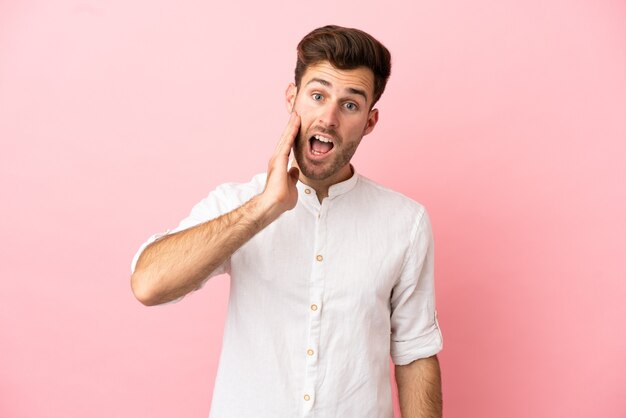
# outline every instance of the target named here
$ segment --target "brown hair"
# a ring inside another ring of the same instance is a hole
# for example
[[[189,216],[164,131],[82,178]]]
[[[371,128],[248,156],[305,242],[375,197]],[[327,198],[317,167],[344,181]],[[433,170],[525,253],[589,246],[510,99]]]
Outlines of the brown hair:
[[[303,75],[308,67],[327,60],[333,67],[344,70],[355,69],[359,67],[367,67],[374,73],[374,94],[372,106],[379,100],[385,88],[391,69],[391,57],[387,48],[370,35],[360,30],[332,25],[328,25],[314,30],[305,36],[297,46],[297,61],[295,71],[295,83],[299,88]]]

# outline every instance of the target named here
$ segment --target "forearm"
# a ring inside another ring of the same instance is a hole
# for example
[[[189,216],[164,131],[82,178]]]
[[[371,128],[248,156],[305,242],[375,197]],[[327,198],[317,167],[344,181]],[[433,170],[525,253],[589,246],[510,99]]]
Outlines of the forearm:
[[[266,198],[262,195],[258,195],[237,209],[220,217],[180,232],[166,236],[149,245],[141,254],[131,279],[131,283],[134,294],[143,304],[152,305],[164,303],[180,297],[196,289],[205,278],[223,263],[240,247],[279,216],[282,212]]]
[[[288,158],[300,125],[300,117],[293,112],[268,166],[268,174],[264,191],[237,209],[218,218],[162,238],[145,248],[138,260],[131,279],[131,285],[136,298],[146,305],[161,304],[178,298],[198,288],[202,281],[224,262],[247,241],[286,211],[294,208],[298,198],[297,184],[299,172],[297,168],[288,168]]]
[[[440,369],[438,360],[436,356],[431,357],[417,360],[407,365],[399,366],[395,366],[395,374],[398,390],[401,412],[403,418],[442,418],[442,399]]]

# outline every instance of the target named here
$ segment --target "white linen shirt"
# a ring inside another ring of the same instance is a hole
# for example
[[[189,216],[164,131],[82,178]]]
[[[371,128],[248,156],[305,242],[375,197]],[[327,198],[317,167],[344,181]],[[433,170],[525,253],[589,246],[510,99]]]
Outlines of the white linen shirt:
[[[227,262],[209,276],[228,272],[231,278],[229,303],[222,349],[211,409],[211,418],[288,418],[301,417],[382,418],[393,417],[389,362],[390,354],[395,365],[403,365],[438,353],[442,347],[442,338],[436,318],[433,267],[433,245],[429,220],[424,207],[408,198],[355,173],[350,179],[330,187],[328,196],[320,205],[314,189],[298,181],[299,198],[295,208],[283,214],[234,253]],[[190,214],[172,233],[215,218],[240,206],[264,190],[266,174],[259,174],[246,184],[224,184],[195,206]],[[133,260],[133,269],[142,250],[161,235],[154,235],[142,246]]]

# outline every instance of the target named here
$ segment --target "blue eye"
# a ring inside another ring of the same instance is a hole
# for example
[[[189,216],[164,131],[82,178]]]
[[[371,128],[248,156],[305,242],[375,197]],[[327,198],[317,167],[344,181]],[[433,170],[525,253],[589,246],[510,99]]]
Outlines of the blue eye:
[[[357,105],[355,103],[347,102],[349,103],[345,103],[344,106],[345,108],[352,111],[357,109]]]
[[[323,96],[322,95],[318,93],[314,93],[312,96],[313,100],[318,101],[320,101],[321,100]]]

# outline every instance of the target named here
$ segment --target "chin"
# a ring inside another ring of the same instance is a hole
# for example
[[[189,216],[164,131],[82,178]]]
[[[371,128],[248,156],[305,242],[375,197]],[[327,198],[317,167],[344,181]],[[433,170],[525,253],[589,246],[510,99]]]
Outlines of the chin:
[[[324,180],[327,176],[323,169],[323,168],[314,166],[307,161],[303,158],[296,158],[297,163],[301,172],[306,178],[314,180]]]
[[[296,150],[295,155],[295,159],[297,163],[299,169],[303,176],[308,179],[317,181],[324,180],[330,177],[334,174],[330,168],[324,163],[324,166],[312,164],[311,162],[306,159],[302,153]]]

